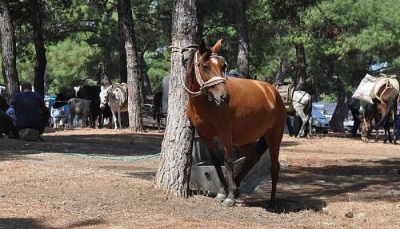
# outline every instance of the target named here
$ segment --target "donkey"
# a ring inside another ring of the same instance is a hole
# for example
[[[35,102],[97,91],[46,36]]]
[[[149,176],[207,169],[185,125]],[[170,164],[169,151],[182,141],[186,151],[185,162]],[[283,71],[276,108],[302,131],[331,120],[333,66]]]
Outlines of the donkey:
[[[106,88],[103,86],[101,87],[101,91],[99,95],[100,97],[100,108],[105,110],[107,103],[111,109],[113,117],[114,124],[115,126],[114,130],[116,131],[120,128],[122,127],[121,122],[121,112],[127,112],[128,110],[128,106],[127,87],[125,83],[120,83],[122,84],[115,84],[110,86]]]

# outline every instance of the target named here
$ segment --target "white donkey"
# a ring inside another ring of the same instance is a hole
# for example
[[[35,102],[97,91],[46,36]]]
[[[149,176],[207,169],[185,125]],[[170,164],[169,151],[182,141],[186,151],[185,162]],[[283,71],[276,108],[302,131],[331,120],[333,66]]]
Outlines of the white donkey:
[[[106,88],[103,86],[101,86],[100,99],[100,108],[103,109],[105,108],[107,103],[111,109],[113,115],[113,119],[115,127],[115,131],[122,127],[121,124],[121,112],[125,112],[128,110],[128,106],[127,89],[126,83],[123,83],[119,84],[115,84],[110,86]],[[118,116],[117,118],[116,114],[117,112]]]

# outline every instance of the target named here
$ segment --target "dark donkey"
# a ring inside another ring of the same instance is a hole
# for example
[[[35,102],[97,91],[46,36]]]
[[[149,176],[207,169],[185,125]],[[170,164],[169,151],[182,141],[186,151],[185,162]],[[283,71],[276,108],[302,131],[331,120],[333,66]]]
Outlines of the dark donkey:
[[[153,98],[153,119],[156,120],[157,120],[157,127],[159,131],[161,128],[161,118],[166,117],[165,113],[162,112],[162,108],[163,102],[162,104],[163,96],[163,92],[158,92],[160,93],[155,94]]]
[[[99,86],[93,86],[85,85],[78,87],[74,87],[74,89],[70,89],[58,94],[57,95],[55,103],[52,108],[58,108],[63,106],[67,104],[70,99],[75,98],[90,100],[92,101],[90,108],[91,115],[93,118],[91,125],[95,129],[95,122],[97,119],[100,129],[103,125],[104,118],[111,118],[111,110],[108,105],[104,110],[100,110],[100,99],[99,94],[101,90]]]
[[[369,141],[369,136],[374,128],[376,133],[375,142],[379,141],[379,135],[378,130],[383,124],[384,130],[384,143],[386,143],[388,139],[390,143],[396,143],[396,139],[392,140],[392,137],[390,132],[390,128],[393,127],[396,115],[397,102],[398,94],[398,90],[399,86],[397,80],[393,78],[378,78],[378,84],[375,90],[375,98],[373,98],[373,104],[368,104],[365,108],[365,113],[364,118],[361,119],[361,137],[362,141],[367,142]],[[374,120],[375,124],[376,125],[372,126],[372,121]]]

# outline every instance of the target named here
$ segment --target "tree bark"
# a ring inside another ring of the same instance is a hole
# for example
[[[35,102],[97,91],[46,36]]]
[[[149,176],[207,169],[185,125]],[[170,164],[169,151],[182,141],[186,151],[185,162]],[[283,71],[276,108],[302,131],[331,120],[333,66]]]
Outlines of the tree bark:
[[[120,39],[120,47],[119,45],[120,50],[119,55],[120,53],[120,72],[120,82],[127,82],[127,60],[125,48],[125,41],[122,39]],[[124,37],[124,33],[122,20],[119,20],[118,25],[119,23],[120,38]],[[119,18],[123,17],[119,15]]]
[[[343,83],[338,76],[334,75],[332,78],[336,88],[338,97],[337,104],[334,112],[331,119],[330,124],[332,131],[338,133],[343,133],[344,131],[343,120],[347,117],[348,111],[348,109],[346,103],[347,98],[344,85]]]
[[[14,32],[9,11],[8,6],[5,0],[0,0],[0,30],[2,57],[2,73],[6,89],[6,93],[5,96],[9,104],[10,104],[15,94],[19,92],[19,80],[16,65],[16,46]]]
[[[304,46],[303,44],[297,44],[295,45],[296,51],[296,61],[297,59],[296,67],[297,71],[296,72],[296,90],[304,90],[307,74],[306,65],[306,57],[305,53]]]
[[[238,42],[237,68],[241,76],[243,76],[246,78],[250,78],[249,69],[249,43],[247,25],[245,2],[244,0],[234,0],[235,13],[236,25],[236,30]]]
[[[172,37],[171,74],[169,85],[169,102],[167,124],[163,141],[159,167],[156,176],[156,187],[165,191],[171,195],[183,197],[187,197],[189,193],[189,182],[191,169],[193,134],[193,129],[186,115],[188,94],[182,86],[181,78],[185,77],[186,69],[182,60],[187,60],[190,54],[190,50],[184,48],[195,44],[196,34],[196,23],[197,25],[195,0],[175,0],[173,4]]]
[[[287,74],[288,68],[288,61],[283,57],[281,57],[280,60],[280,65],[277,73],[275,77],[274,83],[275,87],[277,85],[283,85]]]
[[[31,25],[32,25],[33,31],[34,44],[36,53],[36,58],[34,70],[34,84],[35,92],[39,93],[43,98],[45,94],[44,87],[44,79],[46,66],[47,62],[46,57],[46,52],[43,39],[42,30],[42,26],[41,11],[40,4],[38,0],[31,0],[30,3]]]
[[[127,83],[128,91],[128,105],[129,123],[129,127],[132,131],[137,132],[142,132],[144,131],[142,122],[140,116],[140,100],[139,77],[140,70],[139,68],[137,51],[135,39],[131,6],[130,0],[118,0],[118,10],[119,20],[121,21],[122,35],[121,39],[124,41],[124,45],[126,54]]]
[[[141,91],[144,104],[145,103],[152,103],[152,101],[153,100],[149,99],[149,96],[153,94],[151,86],[150,81],[147,74],[147,68],[144,59],[144,52],[140,52],[142,53],[138,53],[139,58],[139,62],[141,71],[140,73]]]

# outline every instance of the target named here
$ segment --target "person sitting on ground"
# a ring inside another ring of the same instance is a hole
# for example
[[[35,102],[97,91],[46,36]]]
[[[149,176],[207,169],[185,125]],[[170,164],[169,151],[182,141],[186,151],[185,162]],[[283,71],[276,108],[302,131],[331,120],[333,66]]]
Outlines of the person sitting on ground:
[[[14,125],[16,124],[16,116],[14,106],[12,103],[11,106],[7,109],[6,114],[10,116],[13,121]]]
[[[15,126],[14,126],[12,118],[5,112],[0,109],[0,138],[4,138],[4,136],[3,134],[7,135],[10,138],[15,138],[14,136],[15,130]]]
[[[29,83],[22,83],[21,88],[22,92],[16,94],[13,100],[16,117],[16,130],[19,134],[21,130],[26,129],[36,129],[39,133],[39,139],[42,140],[41,136],[43,133],[45,128],[50,117],[49,109],[45,105],[43,97],[39,94],[35,92],[32,92],[32,85]]]

